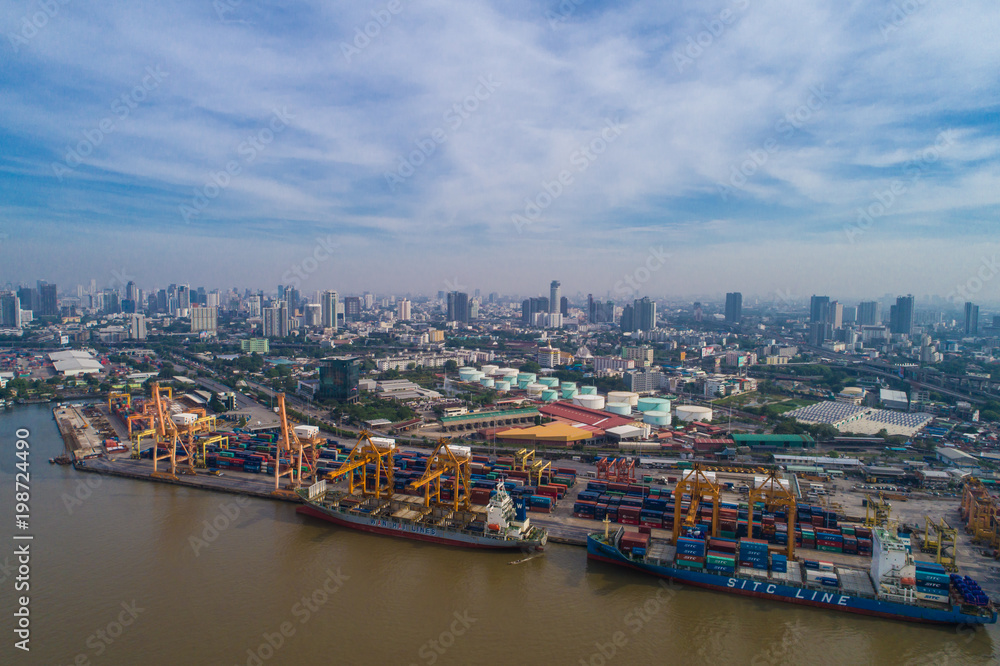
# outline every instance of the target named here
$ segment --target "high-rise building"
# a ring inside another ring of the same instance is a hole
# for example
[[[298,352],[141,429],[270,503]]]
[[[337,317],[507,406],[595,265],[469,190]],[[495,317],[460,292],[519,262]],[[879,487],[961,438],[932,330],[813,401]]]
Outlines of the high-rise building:
[[[146,340],[147,334],[145,316],[141,314],[133,314],[129,319],[129,339],[138,340]]]
[[[522,302],[522,325],[527,327],[534,326],[537,313],[549,312],[549,302],[547,297],[532,297]]]
[[[356,402],[359,397],[360,360],[355,357],[338,356],[322,359],[319,368],[319,387],[316,396],[322,399],[332,399],[342,402]]]
[[[202,332],[200,331],[215,332],[217,329],[217,317],[218,311],[216,307],[197,306],[191,308],[190,312],[191,328],[191,332]]]
[[[893,333],[911,335],[913,331],[914,319],[914,297],[911,295],[897,297],[895,305],[891,306],[890,311],[890,332]]]
[[[826,323],[830,325],[834,329],[842,328],[843,324],[843,305],[836,301],[831,301],[828,305],[827,319]]]
[[[726,293],[725,318],[728,323],[739,324],[742,318],[742,294],[739,292]]]
[[[215,290],[206,294],[206,300],[205,302],[207,306],[219,308],[221,304],[221,299],[220,294],[218,290]]]
[[[309,303],[305,305],[304,312],[304,325],[311,328],[321,328],[322,316],[322,305],[320,304]]]
[[[614,323],[614,304],[612,301],[604,302],[594,299],[592,294],[588,294],[588,322],[592,324],[605,323]]]
[[[820,296],[812,295],[810,303],[810,323],[829,323],[827,318],[830,299],[828,296]]]
[[[29,287],[22,287],[17,290],[17,295],[20,300],[21,305],[21,309],[32,311],[36,315],[40,314],[40,310],[39,293],[37,289]]]
[[[469,320],[477,320],[479,317],[479,301],[475,299],[470,302],[469,307]]]
[[[320,326],[323,328],[330,328],[336,331],[338,327],[337,322],[338,293],[335,291],[323,291],[321,294],[321,321]]]
[[[693,305],[693,315],[694,321],[699,322],[703,321],[703,306],[701,302],[695,302]]]
[[[190,289],[188,285],[177,285],[178,308],[182,310],[189,309],[191,306],[191,302]]]
[[[353,322],[360,321],[361,315],[361,298],[357,296],[349,296],[344,298],[344,322]]]
[[[411,318],[411,300],[404,298],[397,302],[397,318],[401,321],[409,321]]]
[[[465,323],[469,323],[469,301],[468,294],[464,292],[453,291],[448,293],[447,298],[447,321],[452,321]]]
[[[21,313],[21,305],[19,297],[13,292],[0,293],[0,326],[11,328],[21,328],[22,324]]]
[[[633,306],[635,311],[636,325],[637,329],[643,331],[653,331],[656,327],[656,304],[647,297],[634,301]]]
[[[131,280],[127,282],[125,289],[125,298],[134,302],[138,301],[138,296],[139,290],[135,282]]]
[[[42,316],[54,316],[59,314],[57,295],[57,288],[55,284],[40,282],[38,286],[39,309]]]
[[[842,322],[844,325],[857,323],[858,313],[858,308],[855,306],[845,306],[843,308],[843,315]]]
[[[869,301],[859,303],[857,313],[857,324],[864,326],[873,326],[881,324],[881,303],[877,301]]]
[[[964,330],[966,335],[978,335],[979,329],[979,306],[967,301],[964,306],[965,311]]]
[[[263,329],[264,337],[284,337],[288,335],[288,315],[287,304],[283,301],[278,301],[274,306],[263,309]]]
[[[550,290],[549,303],[553,313],[560,305],[560,293],[561,283],[557,279],[550,282]]]
[[[375,295],[370,292],[365,292],[363,295],[364,308],[367,310],[371,310],[374,306],[375,300]]]

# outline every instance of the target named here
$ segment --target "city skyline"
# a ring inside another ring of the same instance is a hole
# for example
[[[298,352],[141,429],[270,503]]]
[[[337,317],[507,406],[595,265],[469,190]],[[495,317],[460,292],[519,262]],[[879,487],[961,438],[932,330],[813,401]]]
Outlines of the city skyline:
[[[557,273],[569,293],[608,294],[620,300],[664,294],[697,297],[736,290],[752,295],[838,292],[846,300],[885,292],[947,295],[996,262],[997,242],[987,242],[1000,198],[994,74],[1000,61],[995,15],[983,1],[957,6],[920,4],[907,13],[894,3],[775,7],[740,1],[728,4],[674,3],[657,12],[645,5],[440,3],[328,9],[299,3],[288,11],[235,3],[170,3],[169,7],[121,7],[119,20],[104,21],[94,8],[61,9],[40,28],[13,11],[5,17],[7,81],[0,132],[5,144],[0,190],[7,204],[0,213],[0,282],[16,283],[41,272],[63,285],[86,273],[107,286],[117,271],[149,284],[159,275],[184,275],[191,283],[268,286],[300,279],[302,290],[389,291],[404,283],[428,294],[488,282],[502,269],[509,290],[529,294]],[[726,269],[704,271],[706,260]]]

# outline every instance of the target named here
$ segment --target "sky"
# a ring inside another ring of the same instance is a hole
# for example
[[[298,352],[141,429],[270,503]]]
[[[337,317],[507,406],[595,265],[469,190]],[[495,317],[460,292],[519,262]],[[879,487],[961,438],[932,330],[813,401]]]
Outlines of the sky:
[[[298,286],[305,295],[317,291],[431,294],[455,289],[528,295],[547,293],[550,280],[561,280],[564,294],[592,293],[621,300],[643,295],[716,297],[733,290],[765,300],[797,300],[819,292],[844,300],[897,293],[1000,301],[998,216],[1000,197],[1000,14],[992,0],[949,3],[938,0],[775,2],[752,0],[642,2],[548,1],[253,2],[242,0],[89,3],[76,0],[0,1],[0,285],[48,281],[116,286],[130,278],[146,289],[182,282],[211,288]]]

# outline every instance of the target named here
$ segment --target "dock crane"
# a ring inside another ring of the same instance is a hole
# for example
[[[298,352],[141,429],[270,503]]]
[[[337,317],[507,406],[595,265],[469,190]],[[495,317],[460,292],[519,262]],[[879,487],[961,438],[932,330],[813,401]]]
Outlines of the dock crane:
[[[748,535],[752,536],[754,505],[756,501],[763,501],[767,508],[783,507],[789,520],[789,533],[787,537],[787,559],[792,562],[794,558],[795,539],[794,528],[796,513],[796,499],[789,487],[782,483],[777,471],[772,468],[759,486],[750,489],[748,501],[749,506],[747,523],[748,529]]]
[[[373,439],[368,431],[362,431],[358,441],[343,465],[325,475],[325,480],[334,481],[345,475],[349,475],[349,493],[354,494],[360,475],[360,488],[363,495],[391,499],[394,487],[394,467],[395,443],[389,440]],[[374,470],[369,474],[366,469],[369,464],[374,465]],[[355,474],[359,469],[363,473]]]
[[[675,545],[680,535],[682,524],[686,527],[693,527],[697,519],[698,504],[704,496],[711,495],[713,510],[711,528],[711,536],[718,537],[719,525],[719,514],[720,492],[718,485],[707,477],[700,464],[696,463],[691,470],[680,479],[674,489],[674,515],[672,535]],[[688,494],[690,498],[690,504],[687,516],[683,515],[681,506],[684,494]]]
[[[152,453],[153,463],[153,477],[177,480],[176,471],[176,455],[177,445],[180,435],[177,427],[172,420],[167,400],[172,397],[172,389],[168,387],[161,387],[157,381],[152,386],[152,397],[155,408],[156,422],[156,440],[154,444]],[[161,461],[169,461],[169,471],[160,471],[157,464]],[[161,443],[166,444],[167,452],[161,455],[158,450]]]
[[[597,461],[596,466],[597,468],[596,479],[619,483],[633,483],[636,481],[635,472],[635,461],[627,458],[621,458],[609,459],[605,457]]]
[[[290,427],[286,412],[285,393],[277,393],[278,411],[280,419],[281,433],[277,443],[275,466],[275,495],[284,495],[291,490],[293,495],[295,489],[312,483],[316,477],[316,460],[317,450],[323,440],[318,437],[318,426],[302,426]],[[286,476],[290,478],[284,489],[281,488],[281,478]],[[281,460],[284,455],[288,460],[289,464],[283,468]]]
[[[972,535],[974,542],[987,546],[995,552],[1000,548],[1000,500],[993,496],[982,482],[977,477],[969,477],[963,485],[963,495],[960,510],[960,514],[966,522],[966,531]]]
[[[891,506],[880,490],[877,500],[870,495],[866,495],[865,509],[866,507],[865,526],[871,528],[879,527],[886,528],[890,522],[891,514]]]
[[[410,488],[417,490],[425,488],[425,507],[430,507],[432,498],[439,505],[444,504],[441,500],[442,478],[445,474],[451,474],[452,492],[452,507],[454,511],[471,510],[471,451],[470,447],[449,445],[447,438],[441,438],[429,459],[424,473],[421,478],[410,483]]]
[[[541,476],[547,471],[551,470],[551,462],[542,460],[535,460],[535,449],[529,450],[523,448],[514,452],[514,471],[528,472],[528,481],[529,485],[541,485]]]
[[[935,561],[950,571],[957,571],[957,530],[951,527],[943,518],[938,522],[933,521],[930,517],[925,515],[925,529],[921,546],[921,551],[935,554]],[[951,556],[947,554],[950,548]]]

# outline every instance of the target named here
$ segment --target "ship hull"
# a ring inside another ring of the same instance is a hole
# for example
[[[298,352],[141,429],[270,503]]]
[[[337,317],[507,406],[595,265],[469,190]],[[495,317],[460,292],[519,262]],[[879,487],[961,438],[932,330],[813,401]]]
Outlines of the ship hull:
[[[588,535],[587,547],[589,559],[629,568],[663,578],[706,589],[733,594],[845,612],[904,621],[947,625],[991,624],[997,622],[997,614],[985,615],[971,615],[962,613],[956,605],[946,610],[841,594],[840,592],[828,592],[772,582],[764,582],[745,578],[659,565],[631,560],[614,547]]]
[[[323,508],[310,504],[297,507],[296,511],[301,514],[325,520],[344,527],[381,535],[423,541],[442,545],[472,548],[499,550],[539,549],[544,546],[544,541],[507,539],[451,531],[437,527],[424,527],[403,521],[352,514]]]

